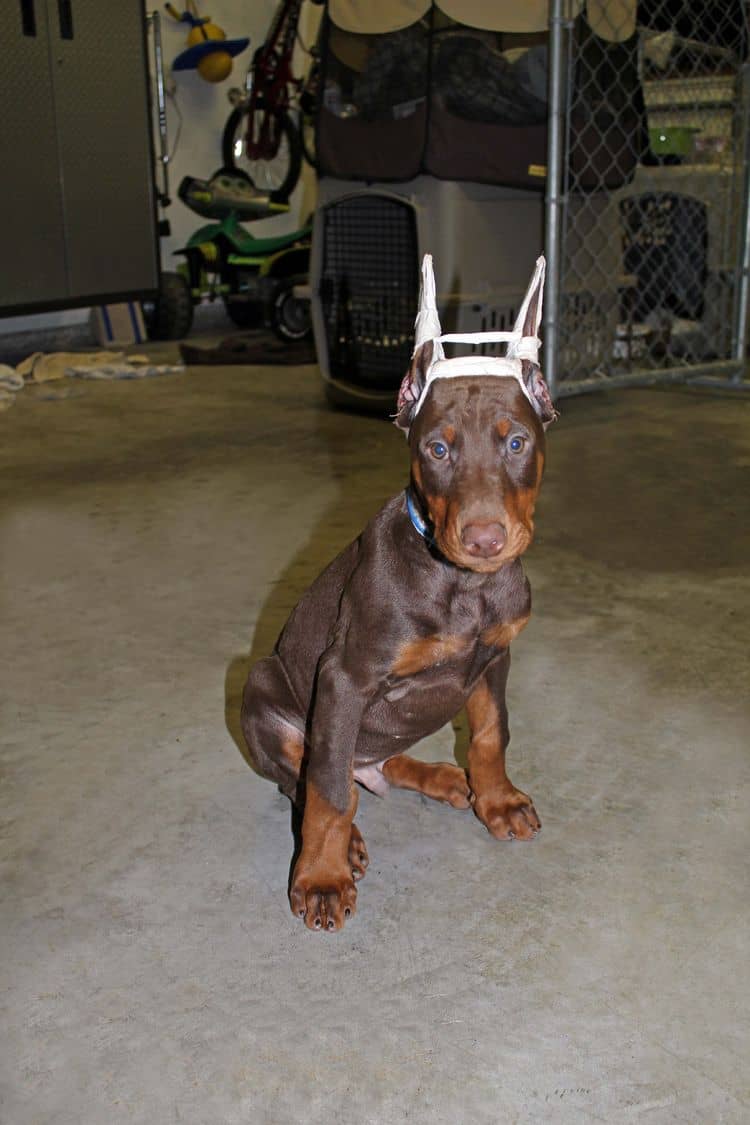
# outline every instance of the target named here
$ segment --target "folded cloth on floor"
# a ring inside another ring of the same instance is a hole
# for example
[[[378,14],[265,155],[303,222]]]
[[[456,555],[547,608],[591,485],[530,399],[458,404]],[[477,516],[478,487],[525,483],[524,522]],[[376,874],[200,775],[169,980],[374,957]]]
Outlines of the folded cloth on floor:
[[[66,370],[66,374],[87,379],[109,380],[116,379],[134,379],[161,375],[182,373],[185,369],[183,364],[172,364],[154,365],[146,363],[133,363],[125,361],[115,363],[101,364],[96,366],[78,365],[71,365]]]
[[[15,401],[15,393],[24,386],[24,379],[15,369],[5,364],[0,364],[0,412],[4,411],[10,408]]]
[[[204,348],[188,344],[179,344],[181,356],[184,362],[191,365],[300,365],[315,364],[317,360],[313,343],[309,340],[284,342],[264,332],[227,337],[217,346]]]
[[[0,389],[6,392],[14,392],[20,390],[24,385],[24,379],[22,375],[18,373],[16,369],[4,364],[0,364]]]
[[[26,379],[41,382],[63,378],[71,366],[84,367],[96,367],[124,359],[125,352],[98,351],[93,353],[60,352],[52,353],[37,352],[27,357],[17,366],[16,371]],[[128,362],[147,360],[147,357],[130,356]]]

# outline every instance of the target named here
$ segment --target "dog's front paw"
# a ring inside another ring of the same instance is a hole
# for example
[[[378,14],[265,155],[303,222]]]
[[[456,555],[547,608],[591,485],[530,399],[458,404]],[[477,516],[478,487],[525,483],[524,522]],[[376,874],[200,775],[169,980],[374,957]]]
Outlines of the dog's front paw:
[[[500,839],[533,839],[541,829],[541,823],[529,796],[511,786],[475,797],[474,811],[493,837]]]
[[[290,901],[292,912],[303,918],[307,927],[312,930],[331,931],[340,930],[347,919],[355,913],[357,893],[351,868],[333,871],[321,864],[304,865],[301,856],[295,867],[290,890]]]

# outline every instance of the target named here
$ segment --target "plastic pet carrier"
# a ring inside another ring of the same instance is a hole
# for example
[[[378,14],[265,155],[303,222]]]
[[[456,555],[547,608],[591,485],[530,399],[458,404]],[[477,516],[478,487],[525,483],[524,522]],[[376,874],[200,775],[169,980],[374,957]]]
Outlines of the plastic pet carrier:
[[[315,244],[321,248],[315,317],[317,350],[322,369],[329,375],[329,397],[334,401],[357,400],[385,406],[391,402],[410,361],[413,339],[413,326],[418,297],[418,244],[415,208],[404,199],[372,193],[342,197],[318,212]]]

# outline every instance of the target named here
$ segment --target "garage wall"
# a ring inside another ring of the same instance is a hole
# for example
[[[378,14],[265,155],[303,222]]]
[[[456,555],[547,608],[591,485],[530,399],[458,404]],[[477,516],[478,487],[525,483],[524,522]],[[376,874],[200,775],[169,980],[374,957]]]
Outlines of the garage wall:
[[[250,35],[251,46],[236,58],[231,75],[223,83],[209,84],[193,71],[170,72],[171,61],[184,49],[189,26],[171,20],[160,3],[166,79],[174,86],[177,104],[182,115],[182,126],[170,173],[172,203],[163,216],[170,220],[172,235],[160,242],[163,268],[174,268],[179,261],[173,254],[205,220],[189,211],[175,195],[183,175],[207,177],[221,165],[221,133],[231,108],[226,94],[233,85],[242,85],[246,68],[256,47],[262,42],[276,7],[276,0],[198,0],[199,12],[224,29],[229,38]],[[260,237],[295,229],[313,208],[315,201],[315,179],[308,166],[304,163],[302,177],[290,200],[290,212],[253,225],[252,230]],[[65,327],[88,320],[88,309],[74,309],[25,317],[0,318],[0,335]],[[306,45],[313,41],[321,10],[313,4],[304,4],[300,32]],[[170,150],[174,147],[180,120],[171,97],[168,101],[168,123]],[[300,72],[306,64],[306,57],[298,50],[296,71]],[[174,5],[180,12],[184,6],[179,0],[174,0]],[[146,11],[154,11],[158,6],[147,2]]]

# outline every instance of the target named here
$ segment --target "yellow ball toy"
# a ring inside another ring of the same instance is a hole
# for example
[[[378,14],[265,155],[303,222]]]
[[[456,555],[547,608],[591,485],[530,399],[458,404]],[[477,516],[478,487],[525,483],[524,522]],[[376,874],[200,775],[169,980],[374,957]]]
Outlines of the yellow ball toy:
[[[192,46],[202,43],[207,40],[226,40],[225,32],[221,28],[211,22],[206,22],[192,28],[188,34],[187,39],[187,45]]]
[[[179,22],[186,22],[192,25],[187,37],[186,49],[174,60],[172,67],[174,71],[197,69],[203,79],[212,83],[219,83],[231,74],[233,57],[245,49],[250,41],[247,37],[228,40],[223,29],[211,22],[209,18],[198,17],[194,0],[188,0],[188,9],[180,15],[169,2],[165,6],[170,15]]]
[[[197,70],[206,81],[214,83],[223,81],[232,71],[232,58],[227,52],[218,50],[208,55],[198,63]]]

